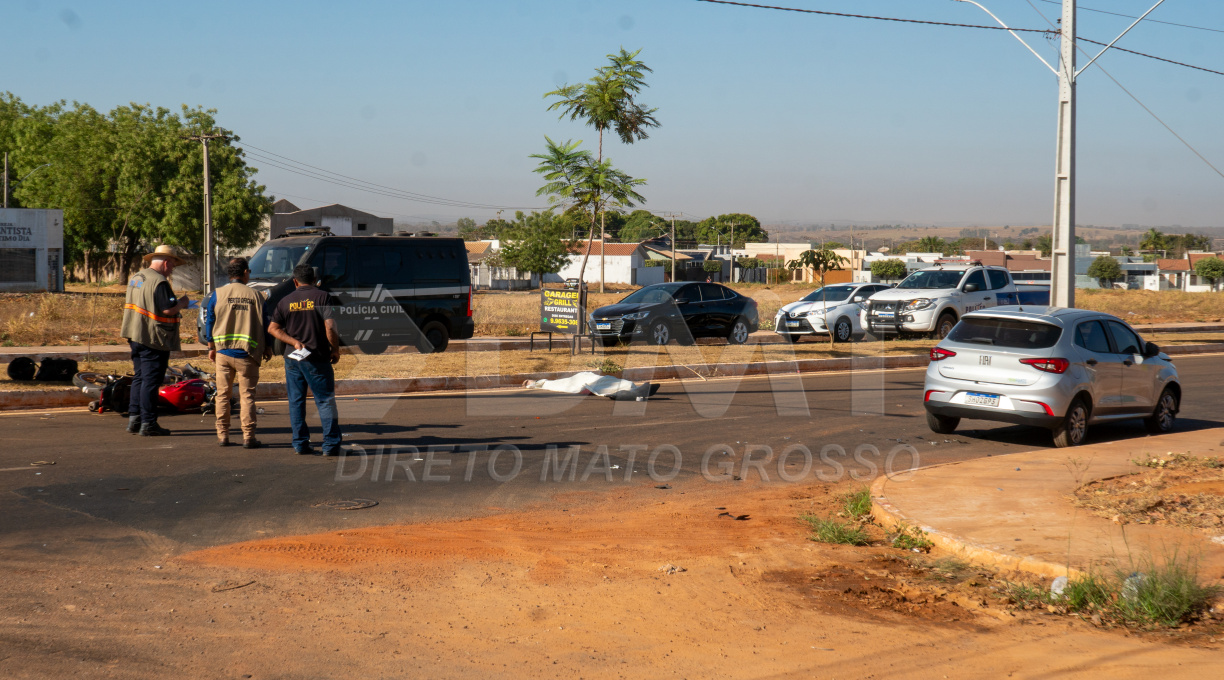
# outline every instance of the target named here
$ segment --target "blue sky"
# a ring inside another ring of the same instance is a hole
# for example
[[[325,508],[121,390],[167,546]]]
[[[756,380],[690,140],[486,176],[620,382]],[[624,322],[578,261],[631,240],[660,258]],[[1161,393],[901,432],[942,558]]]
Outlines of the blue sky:
[[[647,179],[645,208],[700,216],[746,211],[769,223],[1048,224],[1052,211],[1056,78],[1007,33],[776,12],[680,0],[476,0],[373,2],[59,2],[11,0],[0,10],[9,58],[0,86],[35,104],[77,99],[104,110],[131,101],[177,108],[181,103],[217,108],[220,122],[252,145],[325,169],[417,193],[502,206],[543,206],[530,154],[542,151],[544,135],[595,142],[594,131],[548,113],[542,94],[563,82],[584,80],[620,46],[636,50],[655,71],[641,100],[657,108],[662,127],[632,147],[605,139],[605,151],[623,171]],[[1095,68],[1079,80],[1078,223],[1224,226],[1224,180]],[[1224,172],[1224,77],[1113,52],[1098,62],[1213,164]],[[1211,32],[1143,22],[1118,45],[1224,72],[1224,4],[1215,0],[1167,0],[1150,18],[1217,29]],[[365,193],[285,172],[252,160],[269,191],[305,206],[338,202],[407,220],[493,217],[496,211],[450,208]],[[942,0],[776,0],[792,7],[973,24],[993,23],[975,6]],[[1011,26],[1041,28],[1059,15],[1059,6],[1040,0],[981,0]],[[1107,43],[1131,20],[1081,9],[1079,35]],[[1138,16],[1156,0],[1081,0],[1080,6]],[[1034,34],[1026,39],[1053,62],[1056,44]]]

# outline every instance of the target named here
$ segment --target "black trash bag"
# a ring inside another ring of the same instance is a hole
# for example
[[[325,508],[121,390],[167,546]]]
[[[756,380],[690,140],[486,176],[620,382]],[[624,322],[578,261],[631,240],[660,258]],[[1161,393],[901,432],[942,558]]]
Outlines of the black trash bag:
[[[59,382],[70,382],[79,369],[76,361],[72,359],[51,357],[43,359],[34,377],[36,381]]]
[[[7,374],[10,379],[25,381],[33,380],[35,376],[37,366],[33,359],[26,357],[19,357],[10,361],[7,367]]]

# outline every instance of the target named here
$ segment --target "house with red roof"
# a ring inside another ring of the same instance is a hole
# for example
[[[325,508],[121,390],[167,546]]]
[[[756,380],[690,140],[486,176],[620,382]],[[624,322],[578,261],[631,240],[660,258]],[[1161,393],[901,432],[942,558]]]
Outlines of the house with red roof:
[[[600,280],[600,254],[603,254],[604,283],[612,284],[644,286],[664,282],[664,267],[647,267],[645,263],[650,257],[646,247],[639,243],[621,243],[580,240],[570,249],[569,262],[555,275],[547,275],[544,281],[564,281],[571,278],[577,279],[584,252],[590,252],[583,278],[587,284],[598,284]]]

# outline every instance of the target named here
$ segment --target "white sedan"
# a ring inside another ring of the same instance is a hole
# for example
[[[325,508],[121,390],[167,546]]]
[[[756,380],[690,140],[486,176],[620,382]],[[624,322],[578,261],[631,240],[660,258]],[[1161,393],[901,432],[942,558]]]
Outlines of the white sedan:
[[[874,293],[889,289],[888,285],[872,283],[828,285],[809,294],[800,300],[781,307],[775,319],[775,332],[791,342],[795,342],[805,335],[826,334],[831,327],[834,340],[838,342],[847,342],[861,337],[860,315],[863,305]]]

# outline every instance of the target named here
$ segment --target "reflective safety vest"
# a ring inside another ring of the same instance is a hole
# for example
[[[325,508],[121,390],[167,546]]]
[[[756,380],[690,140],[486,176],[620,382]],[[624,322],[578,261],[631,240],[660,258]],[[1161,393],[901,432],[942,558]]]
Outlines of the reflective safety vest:
[[[163,275],[150,267],[137,272],[130,280],[127,290],[120,336],[133,342],[164,351],[178,351],[181,347],[179,332],[180,316],[177,312],[171,316],[164,316],[163,310],[157,309],[154,293],[159,284],[169,281]]]
[[[216,299],[214,308],[215,320],[212,326],[212,340],[216,350],[239,349],[254,357],[261,352],[265,341],[263,323],[263,297],[242,282],[232,282],[216,290]]]

